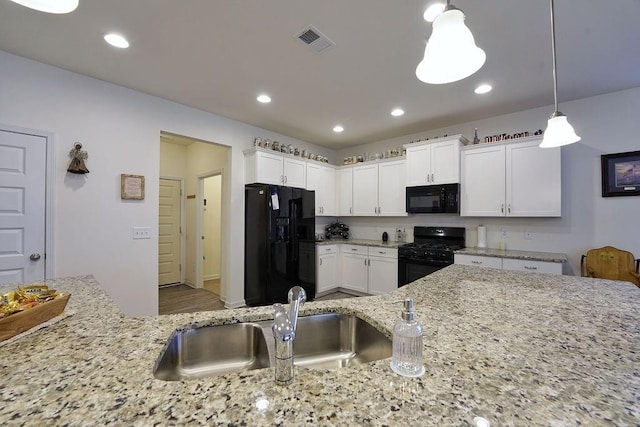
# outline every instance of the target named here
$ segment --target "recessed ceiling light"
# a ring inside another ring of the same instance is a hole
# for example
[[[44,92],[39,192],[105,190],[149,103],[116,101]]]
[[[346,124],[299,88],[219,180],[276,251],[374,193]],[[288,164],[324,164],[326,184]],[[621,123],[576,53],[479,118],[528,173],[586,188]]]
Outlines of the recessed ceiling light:
[[[266,94],[262,94],[257,97],[257,101],[261,103],[269,103],[271,102],[271,98],[267,95]]]
[[[333,129],[334,132],[339,133],[343,132],[344,130],[344,128],[340,125],[336,125]]]
[[[427,9],[424,13],[423,18],[427,21],[429,22],[433,22],[438,15],[439,15],[444,11],[445,5],[444,3],[435,3],[430,6]]]
[[[75,10],[78,6],[79,0],[10,0],[23,6],[36,10],[48,13],[61,14],[69,13]]]
[[[397,116],[395,117],[401,116],[405,114],[404,110],[403,110],[399,108],[395,108],[391,113],[392,116]]]
[[[492,86],[488,84],[483,84],[479,85],[474,91],[476,94],[484,94],[489,92],[492,90]]]
[[[114,33],[109,33],[104,36],[104,40],[112,46],[123,49],[129,47],[129,42],[121,35]]]

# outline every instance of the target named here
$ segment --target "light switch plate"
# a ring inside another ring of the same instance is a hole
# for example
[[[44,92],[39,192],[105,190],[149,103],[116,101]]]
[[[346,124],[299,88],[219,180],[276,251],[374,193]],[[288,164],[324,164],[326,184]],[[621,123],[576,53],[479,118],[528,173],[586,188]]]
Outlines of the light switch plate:
[[[135,239],[150,239],[151,237],[151,227],[133,227],[133,233],[132,238]]]

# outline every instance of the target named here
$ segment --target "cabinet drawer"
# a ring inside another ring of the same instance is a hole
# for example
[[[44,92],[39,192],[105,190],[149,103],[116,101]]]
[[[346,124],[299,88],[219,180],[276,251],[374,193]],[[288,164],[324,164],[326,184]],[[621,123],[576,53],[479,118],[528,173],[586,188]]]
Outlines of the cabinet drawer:
[[[505,258],[503,261],[503,269],[508,270],[522,271],[562,275],[562,263],[529,260],[517,259],[509,259]]]
[[[355,254],[368,255],[368,247],[366,246],[355,245],[345,244],[346,245],[342,245],[342,252],[345,253],[351,253]]]
[[[503,265],[503,258],[493,257],[481,256],[461,254],[454,254],[454,263],[464,265],[480,267],[486,267],[491,268],[502,269]]]
[[[396,258],[397,260],[398,254],[398,250],[394,248],[386,248],[371,246],[368,251],[369,256],[372,256],[388,258]]]
[[[317,245],[317,249],[316,250],[318,255],[334,253],[338,253],[338,249],[337,245]]]

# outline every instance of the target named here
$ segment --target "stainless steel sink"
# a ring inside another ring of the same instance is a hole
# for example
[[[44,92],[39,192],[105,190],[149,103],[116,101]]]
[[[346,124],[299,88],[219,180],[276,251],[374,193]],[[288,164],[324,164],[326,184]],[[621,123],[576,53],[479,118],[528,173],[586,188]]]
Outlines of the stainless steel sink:
[[[253,323],[239,323],[232,324],[189,329],[175,333],[170,339],[167,347],[156,364],[154,374],[156,378],[166,380],[180,380],[204,377],[242,371],[270,367],[269,353],[266,347],[266,341],[259,324]]]
[[[274,339],[271,330],[272,321],[243,323],[195,328],[177,332],[172,335],[165,350],[156,363],[154,374],[156,378],[166,380],[182,380],[256,369],[266,368],[274,365],[273,349]],[[392,342],[382,333],[366,322],[355,316],[329,313],[299,318],[294,346],[294,362],[296,366],[328,369],[355,366],[392,356]]]
[[[389,357],[392,353],[392,343],[387,337],[365,321],[355,316],[343,315],[332,313],[299,318],[294,346],[294,365],[312,368],[337,368],[355,366]]]

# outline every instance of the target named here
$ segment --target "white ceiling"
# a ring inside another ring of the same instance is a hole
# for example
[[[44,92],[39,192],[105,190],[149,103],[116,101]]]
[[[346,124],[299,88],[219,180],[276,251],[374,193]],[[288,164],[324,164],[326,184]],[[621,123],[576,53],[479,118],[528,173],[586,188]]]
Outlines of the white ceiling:
[[[547,0],[455,0],[451,3],[463,10],[478,45],[486,51],[488,61],[478,73],[459,82],[437,87],[419,82],[414,73],[432,28],[421,16],[431,1],[395,0],[215,0],[80,0],[80,8],[68,15],[52,15],[31,10],[6,0],[0,0],[0,49],[331,148],[336,149],[488,117],[553,104],[552,85],[549,4]],[[557,0],[555,5],[560,111],[564,101],[640,86],[640,0]],[[293,37],[310,23],[336,42],[336,46],[318,55]],[[132,46],[125,51],[106,46],[101,37],[112,30],[126,35]],[[495,89],[485,96],[474,95],[473,90],[479,82],[489,82]],[[261,91],[270,94],[274,102],[262,106],[254,100]],[[390,111],[398,105],[407,112],[400,118],[390,116]],[[337,122],[346,127],[342,135],[331,131]]]

